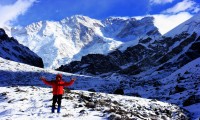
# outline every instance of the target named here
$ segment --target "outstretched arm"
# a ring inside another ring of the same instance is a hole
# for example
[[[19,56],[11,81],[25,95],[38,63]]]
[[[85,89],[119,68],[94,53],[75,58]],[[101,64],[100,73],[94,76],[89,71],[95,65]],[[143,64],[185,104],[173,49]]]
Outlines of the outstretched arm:
[[[47,81],[45,77],[41,77],[40,79],[47,85],[48,85],[52,86],[52,82],[51,81]]]
[[[70,82],[66,82],[65,81],[64,86],[71,86],[74,82],[76,79],[77,78],[72,78]]]

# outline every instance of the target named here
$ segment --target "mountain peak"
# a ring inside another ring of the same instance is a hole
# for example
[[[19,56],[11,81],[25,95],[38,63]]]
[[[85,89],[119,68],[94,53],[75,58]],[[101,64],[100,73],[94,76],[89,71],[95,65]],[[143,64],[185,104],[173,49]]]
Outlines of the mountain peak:
[[[106,17],[105,21],[112,21],[116,20],[121,21],[119,20],[124,21],[130,19],[130,17],[121,17],[111,16],[107,18]]]
[[[154,21],[154,17],[150,16],[148,16],[143,18],[139,21],[144,21],[153,22]]]
[[[112,17],[107,18],[106,21],[102,21],[90,18],[86,16],[80,15],[73,15],[75,16],[68,17],[59,21],[41,21],[36,23],[32,23],[32,24],[20,29],[16,28],[11,31],[12,35],[19,40],[20,43],[28,47],[42,57],[44,61],[45,67],[56,68],[63,64],[69,63],[73,60],[80,60],[82,56],[93,53],[98,54],[106,54],[113,50],[118,48],[124,42],[130,41],[134,41],[140,38],[147,36],[159,36],[159,34],[155,34],[156,28],[153,23],[150,17],[139,20],[137,20],[134,18]]]
[[[75,16],[71,16],[70,18],[81,19],[81,20],[92,19],[87,16],[81,15],[73,15]]]

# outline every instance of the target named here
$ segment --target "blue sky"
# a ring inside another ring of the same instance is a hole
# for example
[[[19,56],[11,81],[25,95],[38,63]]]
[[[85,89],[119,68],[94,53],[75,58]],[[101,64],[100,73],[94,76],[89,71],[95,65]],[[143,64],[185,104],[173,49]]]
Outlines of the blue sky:
[[[137,16],[142,17],[151,15],[155,17],[155,24],[159,29],[162,34],[163,34],[182,22],[188,19],[199,12],[200,12],[200,0],[0,0],[0,27],[4,25],[16,26],[18,25],[25,26],[34,22],[45,20],[49,20],[58,21],[66,17],[70,17],[70,16],[79,14],[80,15],[84,15],[92,18],[101,20],[111,16],[133,17]]]

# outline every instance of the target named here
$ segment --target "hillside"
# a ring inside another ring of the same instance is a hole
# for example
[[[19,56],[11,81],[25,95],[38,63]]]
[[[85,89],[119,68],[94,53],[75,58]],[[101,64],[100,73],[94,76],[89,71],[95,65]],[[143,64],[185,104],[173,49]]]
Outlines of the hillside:
[[[66,73],[50,70],[38,68],[31,66],[6,60],[1,58],[0,61],[1,71],[0,75],[1,81],[1,88],[2,90],[0,99],[2,100],[3,108],[0,115],[5,118],[9,116],[12,118],[18,118],[22,115],[27,117],[32,115],[36,118],[59,118],[64,116],[73,115],[70,117],[74,117],[80,114],[84,111],[83,115],[84,114],[89,117],[96,116],[93,114],[100,114],[95,103],[95,111],[93,107],[93,111],[90,110],[90,107],[86,110],[80,107],[81,109],[77,109],[77,112],[69,112],[69,107],[66,108],[65,105],[69,104],[73,107],[73,104],[87,104],[88,96],[86,101],[82,103],[77,103],[73,101],[79,101],[80,97],[73,97],[78,95],[83,94],[87,96],[94,95],[91,99],[94,99],[94,101],[100,97],[102,99],[108,99],[117,100],[112,104],[123,104],[124,108],[127,104],[130,108],[132,106],[137,107],[133,108],[137,113],[138,116],[133,115],[132,117],[143,119],[144,115],[150,117],[169,117],[168,113],[163,112],[154,114],[158,110],[156,109],[153,113],[148,107],[156,105],[161,107],[159,111],[163,109],[162,105],[167,106],[167,103],[161,103],[156,100],[164,101],[170,103],[172,103],[184,108],[189,111],[192,118],[198,118],[200,113],[198,109],[199,103],[199,78],[195,75],[199,75],[200,67],[199,62],[200,58],[197,59],[184,66],[169,76],[164,78],[162,74],[158,74],[162,71],[160,71],[150,74],[147,71],[137,76],[131,77],[123,76],[115,74],[109,77],[100,78],[96,77],[79,75]],[[64,100],[64,111],[68,110],[60,115],[49,115],[48,109],[51,104],[51,92],[50,94],[51,88],[45,88],[46,86],[39,79],[40,76],[45,76],[48,80],[54,79],[56,73],[62,73],[65,80],[69,80],[72,76],[78,79],[74,85],[69,89],[77,89],[72,91],[67,98],[66,96],[67,101]],[[141,97],[141,98],[129,97],[117,95],[101,94],[99,92],[113,93],[117,88],[122,88],[125,94],[131,96],[137,96]],[[114,109],[114,112],[102,113],[106,116],[97,117],[97,119],[108,118],[112,113],[116,113],[118,111]],[[180,108],[171,106],[171,107],[166,107],[172,111],[180,112]],[[24,106],[16,109],[10,107],[15,103],[18,103],[14,105]],[[87,90],[96,91],[96,93],[88,93],[81,90]],[[155,81],[148,80],[151,78],[161,78]],[[126,112],[130,113],[130,111],[125,111],[120,107],[119,109],[126,113]],[[33,110],[26,113],[23,113],[31,108]],[[134,103],[131,102],[130,105],[126,103],[129,101],[134,101]],[[42,95],[45,97],[34,97],[38,95]],[[147,100],[142,98],[150,98],[154,100]],[[26,103],[31,103],[26,106],[23,105]],[[114,116],[123,117],[118,115],[114,114]],[[108,109],[103,107],[103,111]],[[181,117],[176,116],[177,120]],[[148,105],[145,108],[144,103]],[[32,112],[36,110],[39,113]],[[171,115],[176,113],[170,112]],[[125,99],[125,103],[121,102]],[[182,113],[178,115],[184,116]],[[141,108],[138,108],[138,103]],[[97,98],[93,97],[97,95]],[[19,116],[16,114],[21,114]],[[72,107],[72,109],[76,109]],[[12,115],[15,113],[16,115]],[[79,111],[84,110],[81,112]]]
[[[76,76],[78,79],[72,87],[76,89],[69,92],[66,91],[65,95],[63,97],[62,109],[60,114],[54,113],[55,114],[50,113],[51,102],[52,95],[51,88],[45,86],[39,79],[40,76],[44,76],[49,79],[54,77],[58,72],[51,70],[47,70],[19,63],[14,62],[0,58],[0,66],[2,72],[0,74],[1,81],[0,88],[1,86],[0,99],[0,115],[1,119],[64,119],[68,118],[69,119],[108,119],[112,120],[119,119],[144,119],[148,118],[153,119],[175,119],[177,120],[188,119],[189,115],[187,112],[175,105],[169,103],[157,101],[157,100],[134,97],[118,95],[96,92],[90,92],[79,90],[79,85],[84,86],[84,84],[93,84],[93,81],[97,79],[93,77],[76,75],[66,73],[62,73],[65,79],[68,78],[68,79],[72,76]],[[96,88],[100,87],[100,84],[95,84]],[[88,82],[84,83],[87,78]],[[101,78],[101,83],[103,80]]]
[[[7,37],[9,36],[5,33],[4,29],[0,28],[0,57],[10,60],[12,60],[18,62],[27,64],[39,67],[44,67],[43,63],[42,58],[41,58],[27,47],[21,44],[19,44],[17,40],[12,37]]]

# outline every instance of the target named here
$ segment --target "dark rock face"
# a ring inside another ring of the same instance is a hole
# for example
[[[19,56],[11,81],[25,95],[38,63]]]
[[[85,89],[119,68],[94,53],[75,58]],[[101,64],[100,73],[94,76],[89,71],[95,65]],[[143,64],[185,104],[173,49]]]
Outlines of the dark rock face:
[[[149,50],[149,51],[141,44],[139,44],[133,47],[128,47],[124,52],[120,52],[122,51],[117,50],[108,54],[107,57],[109,57],[109,60],[114,64],[117,66],[121,66],[125,65],[129,63],[134,63],[144,58],[142,57],[146,55],[146,54],[150,54],[152,51]]]
[[[92,88],[87,90],[91,92],[96,92],[96,90]]]
[[[153,42],[153,43],[148,46],[152,50],[148,50],[149,54],[148,53],[144,54],[140,54],[140,56],[144,56],[145,54],[145,57],[140,59],[140,61],[126,69],[122,70],[121,73],[130,74],[137,74],[141,72],[149,69],[156,66],[161,65],[158,69],[159,70],[170,69],[174,67],[178,68],[183,66],[184,65],[200,56],[199,51],[199,47],[197,47],[199,43],[198,40],[197,35],[198,34],[194,33],[190,36],[186,33],[181,33],[183,34],[178,35],[173,38],[165,38],[161,40]],[[175,62],[168,62],[172,59],[177,56],[180,56],[173,61]],[[173,46],[177,43],[175,42],[178,42],[176,46],[175,47],[171,47]]]
[[[11,38],[9,37],[8,36],[2,28],[0,28],[0,57],[2,57],[2,58],[18,62],[27,64],[38,67],[42,67],[42,68],[44,67],[42,59],[28,48],[29,47],[26,47],[18,43],[19,42],[12,37]]]
[[[173,68],[171,67],[175,67],[179,68],[193,60],[199,57],[200,57],[199,47],[197,47],[199,44],[198,39],[200,38],[197,38],[197,34],[195,33],[193,33],[193,34],[182,41],[179,45],[180,46],[175,47],[172,51],[166,54],[167,55],[162,58],[162,59],[164,58],[168,60],[166,61],[164,60],[164,64],[165,63],[162,67],[166,69]],[[179,55],[178,54],[180,55],[175,62],[171,63],[167,61],[171,59],[175,56]]]
[[[8,36],[2,28],[0,28],[0,40],[8,39]]]
[[[82,57],[81,61],[75,61],[68,65],[64,66],[62,66],[56,70],[58,70],[68,72],[79,72],[83,74],[86,73],[90,73],[95,75],[109,72],[114,71],[120,70],[120,68],[111,62],[110,63],[109,57],[103,55],[97,54],[89,54],[89,55]]]
[[[64,66],[61,66],[58,70],[62,71],[75,73],[80,72],[78,73],[86,74],[88,73],[96,75],[111,72],[118,72],[122,74],[126,74],[133,75],[147,70],[157,66],[160,65],[160,67],[156,70],[169,70],[173,72],[175,70],[181,67],[191,61],[199,57],[200,57],[200,36],[199,38],[195,32],[191,36],[187,33],[183,32],[182,34],[178,35],[177,35],[173,38],[167,37],[163,37],[156,40],[152,42],[152,38],[148,38],[140,40],[138,44],[134,46],[130,47],[129,47],[124,51],[116,50],[108,54],[109,55],[92,54],[82,57],[82,61],[76,61]],[[173,58],[174,60],[170,62]],[[125,67],[122,66],[127,66]]]
[[[200,102],[200,95],[193,95],[189,97],[188,96],[188,100],[187,98],[183,103],[184,106],[187,106],[198,103]]]
[[[178,93],[182,92],[186,90],[187,89],[182,86],[174,86],[176,87],[172,90],[171,90],[169,94],[171,95],[172,94]]]
[[[124,95],[124,90],[120,88],[118,90],[117,88],[114,92],[114,94]]]

